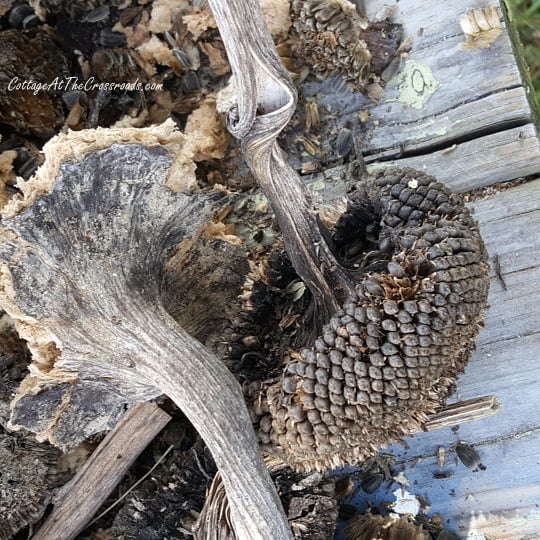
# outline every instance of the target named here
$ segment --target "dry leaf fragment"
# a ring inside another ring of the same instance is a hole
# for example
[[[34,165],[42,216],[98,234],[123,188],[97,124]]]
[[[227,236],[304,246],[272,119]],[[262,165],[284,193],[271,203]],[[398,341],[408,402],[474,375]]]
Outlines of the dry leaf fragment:
[[[195,40],[198,40],[203,33],[208,29],[217,27],[214,17],[208,5],[207,5],[202,9],[198,9],[194,7],[189,10],[187,14],[182,17],[182,19]]]
[[[284,330],[292,326],[297,322],[301,315],[297,314],[290,313],[286,315],[285,315],[279,323],[279,329]]]
[[[198,45],[207,56],[211,68],[216,75],[224,75],[230,72],[230,66],[228,62],[223,48],[218,41],[213,44],[208,42],[202,42]]]
[[[205,228],[205,236],[208,238],[221,240],[230,244],[235,245],[240,245],[244,243],[245,239],[235,235],[235,228],[233,224],[226,224],[221,221],[217,222],[213,221]]]
[[[466,41],[461,44],[462,50],[472,50],[486,48],[490,47],[503,32],[503,27],[500,18],[497,5],[487,7],[470,11],[461,17],[459,21],[462,30],[466,37]]]
[[[229,136],[224,126],[220,116],[216,108],[216,99],[212,96],[208,96],[201,104],[198,109],[194,110],[189,117],[184,131],[190,142],[190,146],[194,154],[194,162],[202,161],[210,159],[220,159],[224,157],[229,141]]]

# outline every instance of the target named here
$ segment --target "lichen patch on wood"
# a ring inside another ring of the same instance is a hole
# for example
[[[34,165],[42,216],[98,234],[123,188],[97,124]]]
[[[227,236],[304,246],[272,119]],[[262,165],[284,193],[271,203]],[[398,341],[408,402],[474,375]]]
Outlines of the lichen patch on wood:
[[[416,109],[421,109],[427,101],[440,85],[440,84],[435,78],[430,68],[416,61],[410,60],[403,63],[402,69],[393,80],[389,82],[390,86],[396,86],[399,91],[399,101],[407,105]]]

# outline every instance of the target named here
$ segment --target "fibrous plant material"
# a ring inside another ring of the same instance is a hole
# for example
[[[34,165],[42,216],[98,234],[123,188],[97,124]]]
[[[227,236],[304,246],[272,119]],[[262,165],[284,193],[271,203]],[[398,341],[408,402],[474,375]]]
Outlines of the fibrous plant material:
[[[240,139],[246,160],[254,175],[270,202],[283,236],[286,249],[298,274],[313,293],[317,304],[317,316],[323,319],[329,318],[349,291],[353,290],[353,281],[339,264],[323,236],[319,220],[313,211],[306,189],[295,172],[287,163],[282,150],[277,142],[277,138],[294,113],[296,101],[296,90],[286,70],[282,64],[264,22],[260,7],[255,0],[246,0],[242,2],[222,2],[208,0],[212,9],[225,45],[233,73],[233,82],[238,100],[229,111],[228,126],[231,133]],[[247,22],[239,26],[239,20]]]
[[[362,90],[369,83],[377,79],[395,56],[401,40],[401,25],[391,23],[387,20],[371,22],[357,11],[356,6],[347,0],[292,0],[291,11],[294,31],[291,38],[293,51],[297,57],[307,62],[314,72],[323,76],[339,74],[357,90]]]
[[[33,435],[26,433],[14,433],[7,430],[7,424],[9,416],[9,403],[25,373],[30,357],[25,342],[21,340],[13,326],[13,320],[3,311],[0,315],[0,524],[0,539],[7,540],[13,537],[18,531],[41,517],[50,501],[53,491],[62,481],[61,477],[58,473],[58,461],[61,455],[59,450],[50,445],[37,443]]]
[[[265,461],[282,499],[292,531],[295,540],[326,540],[334,536],[338,515],[338,507],[334,480],[319,473],[308,474],[296,472],[285,466],[282,461],[267,456]],[[237,540],[237,536],[234,532],[228,502],[221,477],[219,472],[214,478],[208,490],[205,506],[199,516],[193,529],[195,537],[207,540]]]
[[[182,140],[170,134],[178,144],[168,145],[159,127],[133,131],[134,140],[96,150],[96,138],[106,131],[87,131],[77,137],[79,148],[73,161],[63,162],[59,154],[45,156],[51,165],[22,186],[24,197],[6,207],[0,238],[1,281],[0,302],[13,319],[33,354],[33,364],[14,401],[11,422],[14,427],[25,427],[66,449],[91,434],[112,427],[128,405],[166,394],[174,400],[206,441],[222,474],[236,528],[241,538],[267,538],[276,531],[280,539],[291,536],[278,498],[258,451],[253,429],[239,385],[223,363],[172,319],[163,306],[163,267],[179,244],[197,237],[222,203],[223,193],[193,194],[172,171],[182,151]]]
[[[487,256],[477,225],[459,197],[425,174],[410,170],[381,173],[363,183],[351,194],[347,211],[335,225],[334,242],[346,265],[359,276],[355,291],[324,327],[314,344],[290,355],[280,381],[267,389],[264,397],[256,400],[256,410],[260,413],[259,436],[268,452],[278,452],[292,467],[303,470],[322,470],[361,460],[404,435],[420,430],[422,424],[447,395],[458,374],[462,371],[474,347],[474,340],[483,321],[489,283]]]
[[[290,0],[260,0],[260,5],[269,31],[275,41],[282,41],[286,39],[291,25],[290,6]]]
[[[15,435],[7,434],[2,431],[0,435],[0,462],[2,466],[0,477],[0,521],[2,525],[0,532],[0,540],[8,540],[23,527],[36,521],[42,516],[52,496],[53,489],[58,486],[57,463],[61,452],[52,446],[37,443],[34,437],[27,434]]]
[[[368,512],[354,517],[349,521],[346,528],[345,535],[347,540],[429,540],[432,536],[421,526],[415,525],[408,517],[401,517],[396,514],[391,514],[386,517]]]
[[[193,526],[197,515],[204,503],[206,488],[215,473],[215,466],[207,449],[201,439],[197,439],[194,443],[181,445],[181,447],[173,450],[164,461],[151,475],[127,495],[120,510],[115,517],[109,533],[114,539],[153,538],[168,538],[172,540],[193,540]]]

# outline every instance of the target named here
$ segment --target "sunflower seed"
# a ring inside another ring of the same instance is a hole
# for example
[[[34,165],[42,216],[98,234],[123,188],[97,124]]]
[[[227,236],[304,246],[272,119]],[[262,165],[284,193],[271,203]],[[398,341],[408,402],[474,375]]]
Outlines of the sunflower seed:
[[[353,136],[351,130],[345,127],[340,130],[336,142],[336,149],[339,157],[342,158],[346,157],[351,151],[353,147],[354,143]]]
[[[481,470],[485,470],[486,467],[481,463],[481,458],[479,454],[475,448],[471,445],[467,443],[460,441],[456,446],[456,453],[461,462],[467,467],[474,471]]]
[[[81,22],[96,23],[104,20],[109,17],[110,13],[110,5],[103,5],[89,12],[82,17]]]

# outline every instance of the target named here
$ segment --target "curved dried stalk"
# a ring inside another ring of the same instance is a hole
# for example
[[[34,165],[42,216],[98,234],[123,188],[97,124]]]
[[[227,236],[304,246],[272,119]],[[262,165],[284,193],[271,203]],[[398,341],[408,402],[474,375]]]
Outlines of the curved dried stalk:
[[[291,118],[296,106],[296,90],[280,60],[266,26],[257,0],[209,0],[224,42],[232,69],[238,96],[238,106],[229,113],[229,130],[241,140],[246,159],[258,182],[268,198],[280,227],[288,254],[297,272],[313,294],[321,320],[328,320],[346,296],[354,290],[354,282],[347,272],[337,261],[322,234],[321,227],[306,190],[297,173],[286,163],[284,155],[276,140]]]

